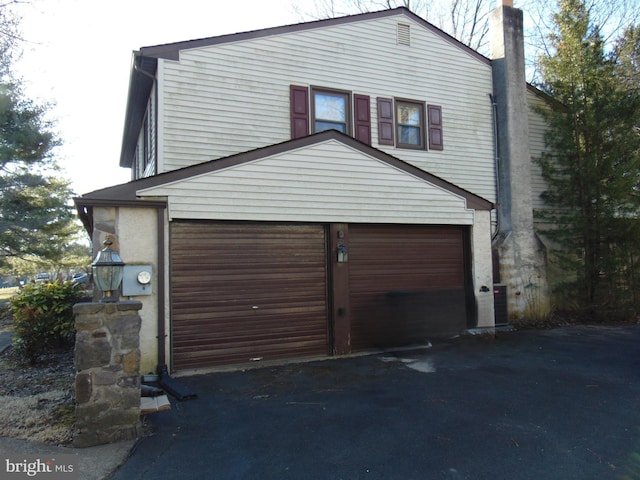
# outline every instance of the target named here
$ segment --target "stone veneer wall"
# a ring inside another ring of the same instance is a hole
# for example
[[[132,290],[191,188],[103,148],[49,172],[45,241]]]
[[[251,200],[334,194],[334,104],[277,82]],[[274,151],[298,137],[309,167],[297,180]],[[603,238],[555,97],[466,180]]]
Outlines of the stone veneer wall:
[[[140,422],[140,360],[139,335],[141,324],[139,313],[143,303],[132,301],[111,303],[81,303],[74,306],[76,333],[75,355],[76,375],[75,389],[76,393],[76,429],[74,435],[74,446],[79,448],[137,438]]]

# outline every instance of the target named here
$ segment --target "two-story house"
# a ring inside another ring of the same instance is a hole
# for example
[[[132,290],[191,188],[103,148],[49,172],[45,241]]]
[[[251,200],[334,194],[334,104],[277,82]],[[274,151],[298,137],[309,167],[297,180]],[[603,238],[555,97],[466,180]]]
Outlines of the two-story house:
[[[510,81],[511,66],[478,54],[406,9],[397,9],[143,48],[134,51],[120,165],[132,169],[132,182],[92,192],[74,200],[97,249],[107,234],[116,237],[121,257],[128,265],[122,294],[143,302],[141,342],[143,372],[166,364],[178,372],[231,364],[333,355],[423,343],[436,336],[458,334],[469,328],[494,327],[494,254],[508,258],[498,268],[505,281],[525,252],[517,239],[534,235],[515,235],[498,225],[519,224],[521,214],[495,210],[505,192],[502,176],[517,175],[518,185],[506,193],[529,197],[516,212],[531,210],[530,170],[530,146],[540,145],[542,133],[522,133],[536,93],[520,77]],[[495,27],[506,39],[522,37],[521,12],[506,5],[497,9]],[[151,284],[139,289],[135,284],[136,267],[151,269]],[[521,164],[500,170],[499,164],[519,155],[512,150],[521,149]],[[515,30],[501,15],[516,19]],[[502,95],[512,82],[518,91]]]

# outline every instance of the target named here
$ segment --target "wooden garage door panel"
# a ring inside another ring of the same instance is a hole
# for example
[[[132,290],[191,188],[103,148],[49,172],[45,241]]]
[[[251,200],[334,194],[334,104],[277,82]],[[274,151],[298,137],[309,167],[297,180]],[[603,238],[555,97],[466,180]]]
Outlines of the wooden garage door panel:
[[[359,350],[421,343],[436,335],[462,331],[466,324],[464,246],[464,228],[452,227],[399,226],[377,226],[351,225],[350,230],[349,277],[351,319],[351,344],[354,351]]]
[[[201,222],[173,222],[171,234],[171,256],[173,369],[180,370],[246,362],[259,358],[265,360],[327,354],[326,247],[324,227],[315,225],[240,224]]]

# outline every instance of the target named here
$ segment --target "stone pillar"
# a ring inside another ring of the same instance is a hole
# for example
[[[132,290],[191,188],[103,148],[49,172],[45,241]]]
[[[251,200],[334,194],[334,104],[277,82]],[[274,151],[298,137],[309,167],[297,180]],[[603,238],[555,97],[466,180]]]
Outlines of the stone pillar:
[[[76,377],[75,387],[76,395],[76,427],[74,435],[74,447],[80,448],[136,438],[140,423],[140,360],[139,335],[141,324],[139,313],[143,303],[132,301],[112,303],[81,303],[74,306],[76,333],[75,355]]]

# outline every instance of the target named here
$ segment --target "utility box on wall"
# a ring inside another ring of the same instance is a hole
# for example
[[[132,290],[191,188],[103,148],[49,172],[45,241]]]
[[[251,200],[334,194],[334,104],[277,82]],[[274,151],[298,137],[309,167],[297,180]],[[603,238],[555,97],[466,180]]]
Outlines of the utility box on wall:
[[[153,271],[151,265],[125,265],[124,267],[122,285],[122,294],[124,297],[135,296],[148,295],[152,294],[151,280]]]

